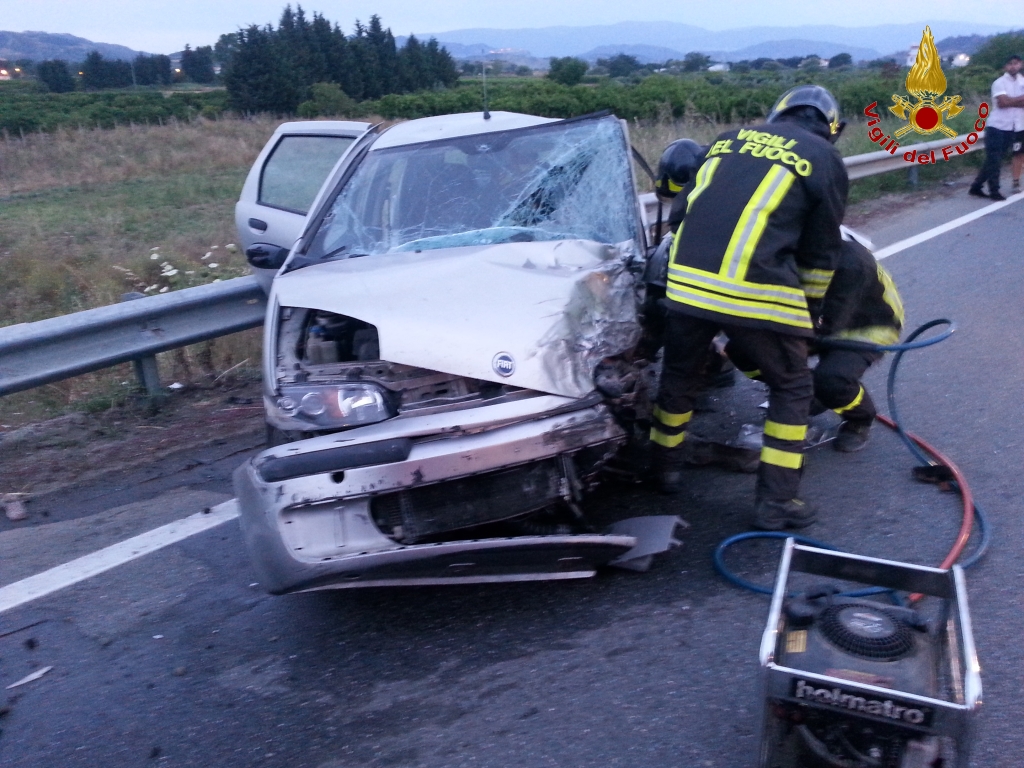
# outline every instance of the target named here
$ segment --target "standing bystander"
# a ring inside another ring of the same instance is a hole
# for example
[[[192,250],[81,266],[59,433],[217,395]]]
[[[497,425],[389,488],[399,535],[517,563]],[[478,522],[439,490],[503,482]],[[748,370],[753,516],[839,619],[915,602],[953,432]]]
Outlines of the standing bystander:
[[[997,201],[1005,199],[999,190],[1001,162],[1007,150],[1012,149],[1012,193],[1020,193],[1020,180],[1024,163],[1024,77],[1021,73],[1022,61],[1020,55],[1011,55],[1004,65],[1004,74],[992,82],[991,93],[993,102],[985,129],[985,162],[969,190],[969,194],[980,197],[987,197]],[[982,189],[984,182],[988,182],[988,196]]]

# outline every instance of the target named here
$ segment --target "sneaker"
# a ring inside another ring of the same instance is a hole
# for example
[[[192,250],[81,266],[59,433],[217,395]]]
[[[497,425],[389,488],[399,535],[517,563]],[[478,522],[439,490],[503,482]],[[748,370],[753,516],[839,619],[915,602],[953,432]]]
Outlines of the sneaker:
[[[792,499],[784,501],[760,500],[756,502],[752,527],[762,530],[771,531],[778,531],[787,528],[803,528],[810,525],[816,521],[816,512],[813,507],[798,499]]]
[[[862,450],[869,440],[871,426],[871,422],[858,424],[846,420],[841,426],[837,436],[833,442],[833,448],[840,452],[856,452]]]
[[[1002,201],[1007,199],[997,190],[990,193],[989,198],[995,201]]]
[[[985,193],[980,186],[972,186],[968,189],[968,194],[972,196],[984,198],[989,197]]]

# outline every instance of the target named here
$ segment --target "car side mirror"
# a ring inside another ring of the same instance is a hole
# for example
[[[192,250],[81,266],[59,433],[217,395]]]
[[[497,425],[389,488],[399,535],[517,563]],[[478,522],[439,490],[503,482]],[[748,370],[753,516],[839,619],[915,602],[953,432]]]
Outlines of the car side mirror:
[[[291,249],[273,245],[258,243],[246,249],[245,254],[249,264],[255,268],[262,269],[278,270],[284,263]]]

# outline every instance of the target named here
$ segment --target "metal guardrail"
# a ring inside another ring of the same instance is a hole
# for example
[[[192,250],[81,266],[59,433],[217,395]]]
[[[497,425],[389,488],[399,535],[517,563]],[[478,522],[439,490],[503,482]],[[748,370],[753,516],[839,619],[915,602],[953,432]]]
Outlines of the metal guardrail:
[[[128,361],[141,361],[158,353],[261,325],[264,320],[266,297],[255,277],[247,276],[226,281],[143,298],[39,321],[0,328],[0,395],[9,394]],[[152,394],[155,381],[147,375],[143,382]]]
[[[965,144],[969,134],[964,134],[955,137],[899,147],[894,155],[884,150],[843,158],[851,181],[877,174],[904,169],[912,172],[912,183],[916,183],[916,172],[920,165],[906,161],[903,156],[905,152],[915,151],[919,155],[938,150],[940,154],[935,158],[941,162],[941,151],[944,147]],[[984,148],[984,138],[982,134],[976,134],[977,138],[976,143],[968,145],[965,154]],[[958,156],[954,150],[950,158]]]
[[[262,325],[267,298],[254,277],[249,276],[93,309],[36,322],[0,328],[0,396],[134,360],[140,381],[152,395],[159,389],[154,354]],[[851,180],[902,169],[910,170],[913,183],[918,165],[903,160],[903,152],[917,150],[918,154],[966,142],[966,134],[955,138],[901,147],[895,156],[885,150],[844,158]],[[649,223],[656,221],[658,200],[652,192],[639,196]],[[983,139],[980,135],[968,152],[983,148]]]

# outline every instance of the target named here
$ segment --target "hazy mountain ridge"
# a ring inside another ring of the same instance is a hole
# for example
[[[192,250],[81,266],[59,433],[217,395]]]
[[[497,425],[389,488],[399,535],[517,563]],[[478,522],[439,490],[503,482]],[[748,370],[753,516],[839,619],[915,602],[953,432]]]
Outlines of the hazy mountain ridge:
[[[121,45],[106,43],[97,43],[71,34],[38,32],[32,31],[22,32],[0,31],[0,57],[8,60],[29,59],[36,61],[55,59],[63,59],[70,62],[81,62],[90,51],[97,51],[106,58],[129,61],[135,58],[140,52]]]
[[[490,50],[509,48],[527,51],[536,57],[567,56],[571,55],[583,57],[598,49],[609,52],[633,45],[653,46],[683,53],[697,51],[729,60],[766,56],[772,58],[813,54],[828,56],[847,51],[857,59],[880,58],[885,52],[904,51],[920,40],[925,23],[850,28],[828,25],[782,27],[751,27],[722,31],[715,31],[676,22],[624,22],[610,25],[505,30],[489,28],[477,28],[416,35],[424,39],[434,36],[458,58],[470,57],[457,52],[457,46],[486,47]],[[959,36],[990,35],[1010,28],[991,24],[938,21],[930,24],[936,39]],[[811,48],[791,53],[788,44],[795,40],[806,41]],[[747,54],[756,46],[765,46],[755,49],[766,53]],[[778,43],[779,53],[773,53],[772,43]]]

